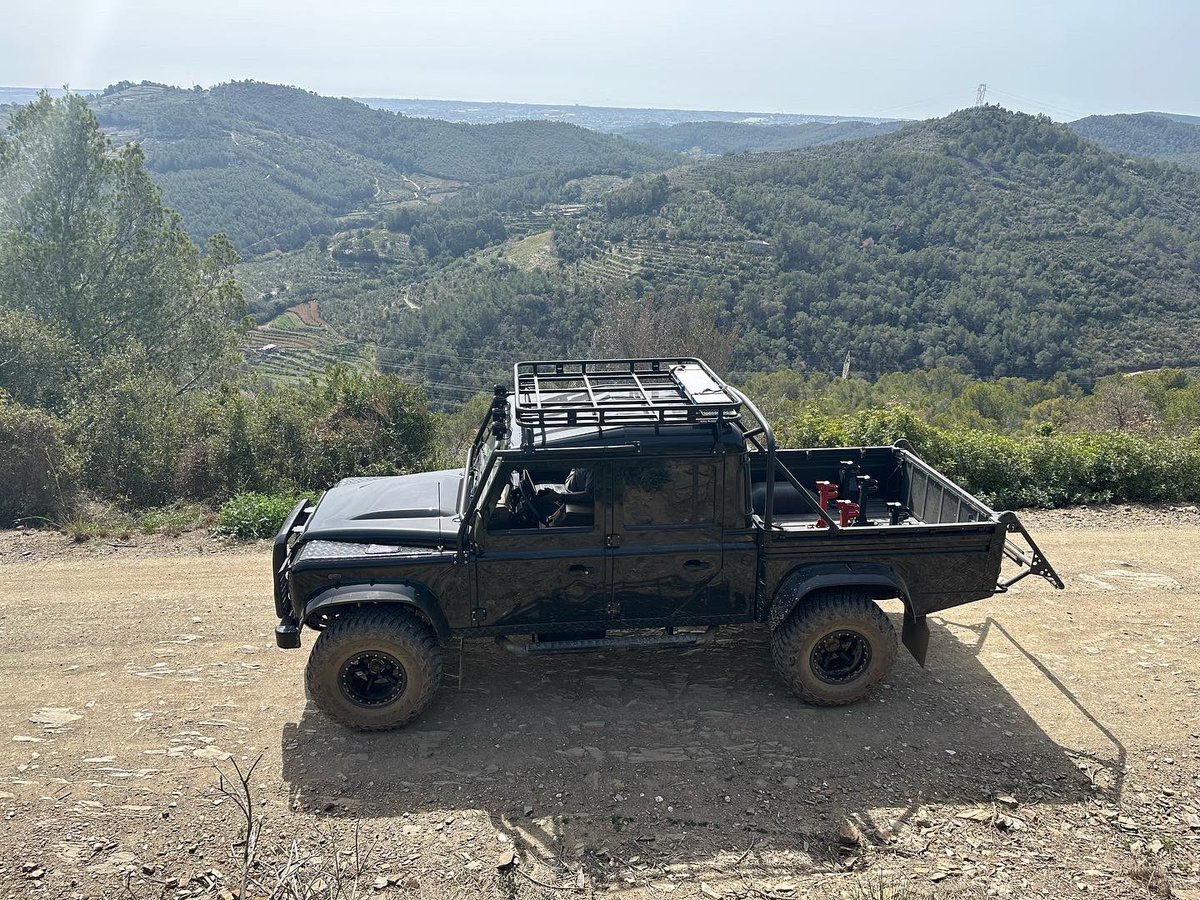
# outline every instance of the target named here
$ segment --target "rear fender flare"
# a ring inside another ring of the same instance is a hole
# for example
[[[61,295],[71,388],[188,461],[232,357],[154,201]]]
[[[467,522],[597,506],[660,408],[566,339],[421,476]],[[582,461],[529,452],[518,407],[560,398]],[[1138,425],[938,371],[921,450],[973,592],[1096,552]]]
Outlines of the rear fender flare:
[[[815,591],[838,587],[857,587],[870,591],[878,600],[897,596],[905,602],[906,614],[909,607],[909,595],[902,578],[889,567],[877,564],[834,563],[798,567],[782,580],[774,596],[768,621],[769,628],[773,631],[781,625],[796,607]]]
[[[305,607],[303,621],[312,628],[310,621],[320,615],[341,611],[345,608],[360,606],[365,604],[403,606],[415,609],[433,628],[439,639],[444,640],[450,638],[450,627],[434,597],[423,586],[409,583],[377,583],[371,584],[349,584],[330,588],[316,595]]]
[[[840,587],[864,589],[877,599],[900,598],[905,607],[902,637],[903,643],[920,665],[924,665],[928,641],[928,629],[924,616],[914,617],[909,593],[903,578],[893,569],[885,565],[865,563],[834,563],[798,567],[782,580],[774,596],[767,624],[772,632],[782,624],[794,610],[816,591]]]

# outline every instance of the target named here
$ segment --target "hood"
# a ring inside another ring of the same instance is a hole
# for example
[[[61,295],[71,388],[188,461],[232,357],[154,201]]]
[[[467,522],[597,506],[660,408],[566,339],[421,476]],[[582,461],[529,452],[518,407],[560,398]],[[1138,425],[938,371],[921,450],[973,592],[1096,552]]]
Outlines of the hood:
[[[301,541],[319,540],[365,541],[416,546],[433,546],[455,542],[460,523],[454,518],[463,469],[400,476],[347,478],[341,481],[325,493],[304,530]]]

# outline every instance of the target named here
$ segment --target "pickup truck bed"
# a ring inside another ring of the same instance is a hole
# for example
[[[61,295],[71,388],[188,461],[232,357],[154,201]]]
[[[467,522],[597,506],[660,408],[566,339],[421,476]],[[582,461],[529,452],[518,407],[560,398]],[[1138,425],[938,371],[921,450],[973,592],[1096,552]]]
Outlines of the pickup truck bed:
[[[846,462],[855,463],[860,473],[873,477],[873,486],[867,496],[867,516],[875,523],[885,525],[889,520],[888,502],[897,502],[908,512],[901,524],[933,524],[996,521],[996,513],[921,461],[904,445],[886,447],[803,449],[778,449],[775,458],[803,485],[815,485],[818,480],[839,481],[839,468]],[[818,515],[791,482],[776,473],[773,522],[787,530],[806,530],[817,522]],[[762,516],[765,504],[766,460],[752,465],[752,494],[755,512]],[[842,498],[857,499],[857,491],[839,494]],[[818,498],[815,490],[806,490],[812,502]]]
[[[825,563],[845,565],[848,558],[860,569],[874,565],[898,575],[912,615],[919,616],[1001,592],[1031,573],[1062,583],[1013,513],[997,513],[916,456],[905,441],[893,446],[808,449],[776,449],[774,466],[756,455],[751,459],[752,503],[756,516],[765,516],[767,469],[776,472],[771,527],[764,530],[761,543],[767,597],[799,562],[818,567]],[[837,531],[818,526],[817,492],[802,487],[822,481],[837,482],[850,462],[858,473],[873,477],[865,506],[869,523]],[[1001,577],[1006,560],[1015,567],[1012,576]],[[896,524],[890,504],[900,504]]]

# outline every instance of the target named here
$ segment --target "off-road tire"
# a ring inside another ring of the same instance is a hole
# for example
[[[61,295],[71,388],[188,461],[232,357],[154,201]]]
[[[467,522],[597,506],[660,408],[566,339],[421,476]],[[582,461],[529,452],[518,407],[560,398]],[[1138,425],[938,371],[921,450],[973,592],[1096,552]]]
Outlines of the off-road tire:
[[[376,609],[366,608],[345,613],[337,618],[319,635],[307,662],[305,682],[307,696],[327,715],[344,726],[361,731],[382,731],[401,727],[419,716],[432,700],[441,680],[442,661],[433,629],[409,610],[390,608]],[[371,707],[353,701],[342,686],[343,668],[363,654],[377,654],[389,658],[403,668],[404,684],[399,695]]]
[[[897,643],[895,631],[888,617],[867,594],[857,589],[831,589],[805,599],[771,635],[771,649],[775,668],[794,693],[807,703],[820,706],[840,706],[859,700],[890,671],[896,657]],[[860,671],[846,672],[846,681],[833,684],[818,674],[813,650],[824,640],[835,640],[837,635],[854,634],[865,641],[870,655]]]

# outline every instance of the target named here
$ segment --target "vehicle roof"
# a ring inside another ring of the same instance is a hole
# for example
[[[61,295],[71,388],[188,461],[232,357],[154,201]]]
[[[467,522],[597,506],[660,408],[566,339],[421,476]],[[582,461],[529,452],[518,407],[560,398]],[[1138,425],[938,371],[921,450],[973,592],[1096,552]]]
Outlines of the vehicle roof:
[[[663,453],[686,451],[739,453],[745,445],[740,419],[743,398],[701,360],[691,357],[665,357],[641,359],[523,361],[515,365],[512,392],[498,386],[493,411],[506,419],[506,438],[503,448],[528,451],[577,448],[606,448],[637,443],[640,449]]]
[[[593,425],[569,427],[565,426],[533,428],[515,426],[501,449],[522,449],[527,451],[604,448],[633,444],[639,444],[642,451],[663,454],[683,451],[729,453],[742,452],[745,442],[740,429],[728,421],[688,425],[673,424],[668,426],[636,425],[597,426]]]

